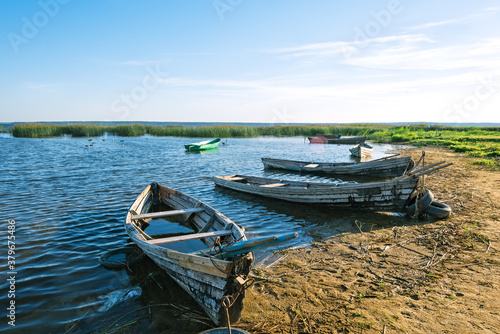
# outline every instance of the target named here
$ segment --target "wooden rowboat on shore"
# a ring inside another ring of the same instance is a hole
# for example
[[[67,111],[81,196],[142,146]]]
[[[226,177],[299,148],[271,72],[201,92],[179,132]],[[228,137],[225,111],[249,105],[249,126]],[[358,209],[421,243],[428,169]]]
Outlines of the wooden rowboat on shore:
[[[222,300],[228,300],[233,303],[228,309],[229,320],[232,324],[240,318],[243,306],[244,290],[254,259],[252,252],[253,248],[246,239],[244,230],[222,214],[206,204],[183,193],[167,187],[153,183],[144,190],[137,198],[128,211],[125,222],[125,229],[131,239],[149,257],[160,267],[170,275],[204,310],[217,326],[227,324],[226,307]],[[177,222],[171,223],[192,227],[193,233],[179,235],[178,233],[157,238],[148,235],[144,230],[151,223],[165,224],[167,221],[151,222],[152,218],[168,218]],[[187,252],[179,251],[175,249],[192,240],[203,240],[205,252],[197,250]],[[223,251],[229,246],[234,247],[228,252],[217,253],[210,249],[217,243]]]
[[[317,183],[301,181],[293,181],[258,177],[242,175],[231,175],[229,176],[216,176],[212,178],[216,185],[238,191],[287,201],[308,204],[326,204],[341,207],[379,211],[402,211],[408,198],[417,185],[419,178],[411,178],[395,181],[376,182],[357,184],[347,183],[343,184],[335,183]]]
[[[355,162],[337,163],[315,162],[298,161],[290,160],[266,158],[261,158],[265,168],[271,168],[287,170],[299,172],[312,173],[320,173],[334,175],[354,175],[359,176],[366,175],[389,176],[399,176],[411,170],[415,164],[414,160],[410,157],[396,157],[396,155],[390,156],[370,161],[357,163]]]
[[[366,158],[371,155],[372,150],[373,152],[373,147],[364,142],[363,142],[356,145],[349,149],[351,155],[357,158]]]
[[[216,185],[230,189],[256,195],[292,202],[307,204],[322,204],[355,209],[379,211],[387,211],[400,212],[404,210],[411,195],[417,187],[422,176],[435,170],[451,165],[447,164],[442,166],[432,165],[415,170],[411,173],[388,181],[360,183],[355,184],[351,183],[318,183],[302,181],[293,181],[241,175],[216,176],[212,178]]]
[[[315,137],[308,137],[310,144],[357,144],[366,141],[367,137],[365,136],[346,136],[346,137],[338,135],[318,135]]]

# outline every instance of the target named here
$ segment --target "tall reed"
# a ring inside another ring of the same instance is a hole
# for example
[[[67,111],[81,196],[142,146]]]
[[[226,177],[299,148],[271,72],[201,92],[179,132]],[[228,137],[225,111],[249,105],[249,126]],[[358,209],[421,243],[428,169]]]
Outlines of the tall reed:
[[[500,127],[473,127],[430,126],[426,124],[397,125],[379,124],[349,124],[327,125],[320,124],[302,125],[283,125],[254,127],[250,126],[232,125],[189,127],[177,126],[155,126],[139,124],[128,124],[107,126],[101,125],[83,124],[56,125],[32,123],[15,125],[10,129],[14,137],[36,138],[69,135],[79,137],[100,136],[107,132],[122,136],[141,136],[147,134],[155,136],[165,136],[211,138],[225,138],[236,137],[247,138],[261,136],[314,136],[318,134],[340,134],[344,136],[367,136],[369,140],[378,142],[411,144],[422,147],[427,145],[448,147],[458,152],[463,152],[471,156],[485,158],[496,159],[500,158]]]

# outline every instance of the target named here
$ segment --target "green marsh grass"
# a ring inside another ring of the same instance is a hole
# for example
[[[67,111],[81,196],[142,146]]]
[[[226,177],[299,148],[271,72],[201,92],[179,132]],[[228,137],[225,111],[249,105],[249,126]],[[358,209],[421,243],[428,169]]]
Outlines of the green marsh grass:
[[[66,135],[81,137],[101,136],[105,133],[113,133],[120,136],[141,136],[147,134],[155,136],[191,137],[214,138],[249,138],[261,136],[303,136],[310,137],[319,134],[340,134],[344,136],[367,136],[369,140],[381,143],[394,143],[412,145],[419,147],[432,146],[446,147],[458,152],[480,159],[475,164],[495,169],[500,169],[500,127],[474,127],[430,126],[426,124],[416,124],[401,126],[382,124],[305,125],[281,125],[256,127],[236,125],[206,126],[194,127],[172,126],[149,126],[141,124],[133,124],[106,126],[102,125],[84,124],[56,125],[32,123],[14,125],[10,130],[14,137],[36,138],[51,137]]]

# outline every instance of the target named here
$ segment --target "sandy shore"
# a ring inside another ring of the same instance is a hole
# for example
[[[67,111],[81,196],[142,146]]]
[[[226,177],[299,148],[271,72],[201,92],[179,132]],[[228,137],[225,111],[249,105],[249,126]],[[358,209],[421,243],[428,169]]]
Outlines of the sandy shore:
[[[254,270],[257,283],[248,290],[242,319],[234,326],[258,333],[498,333],[500,329],[500,271],[499,267],[500,235],[500,173],[482,170],[471,164],[472,159],[440,148],[426,148],[426,165],[444,160],[455,164],[425,177],[425,186],[433,192],[437,201],[448,204],[454,210],[449,218],[435,221],[411,219],[407,217],[373,214],[373,219],[364,215],[362,220],[354,219],[353,214],[345,219],[352,219],[353,231],[339,235],[325,226],[314,235],[317,241],[309,248],[288,250],[278,262],[268,267],[262,265]],[[400,153],[418,158],[422,150],[412,149]],[[382,219],[388,223],[381,226],[377,223]]]

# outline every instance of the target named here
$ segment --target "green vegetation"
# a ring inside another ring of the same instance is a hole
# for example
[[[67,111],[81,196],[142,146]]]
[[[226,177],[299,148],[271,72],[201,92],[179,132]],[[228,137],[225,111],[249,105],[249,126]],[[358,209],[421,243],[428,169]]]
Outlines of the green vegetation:
[[[186,127],[178,126],[154,126],[139,124],[116,125],[112,126],[85,124],[56,125],[32,123],[14,125],[10,130],[15,137],[38,138],[65,135],[70,135],[78,137],[87,136],[98,136],[104,134],[105,132],[112,133],[122,136],[141,136],[147,134],[158,136],[165,136],[227,138],[235,137],[244,138],[263,136],[314,136],[319,133],[338,133],[345,136],[354,135],[369,135],[391,129],[395,126],[385,125],[361,124],[339,125],[285,125],[256,127],[246,126],[231,126],[227,125],[219,126]]]
[[[492,169],[500,169],[500,127],[474,127],[430,126],[426,124],[415,124],[404,126],[381,124],[313,125],[284,125],[255,127],[247,126],[210,126],[194,127],[172,126],[155,126],[139,124],[116,125],[110,126],[103,125],[83,124],[56,125],[31,123],[14,125],[9,131],[16,137],[36,138],[69,135],[80,137],[100,136],[107,132],[122,136],[141,136],[147,134],[158,136],[194,137],[213,138],[229,138],[233,137],[246,138],[262,136],[314,136],[319,133],[330,134],[340,134],[344,136],[367,136],[369,140],[382,143],[394,143],[412,145],[419,147],[432,146],[448,147],[456,152],[461,152],[479,159],[472,163],[477,166]]]

